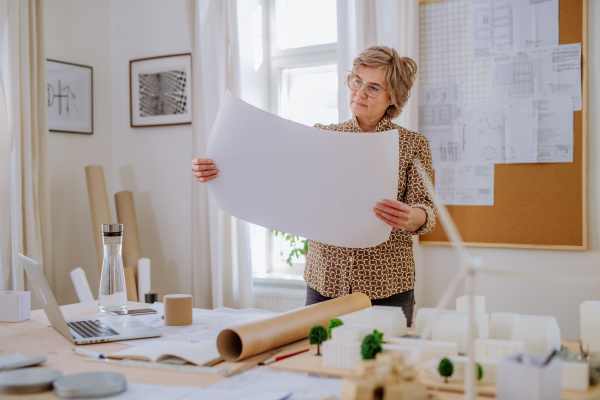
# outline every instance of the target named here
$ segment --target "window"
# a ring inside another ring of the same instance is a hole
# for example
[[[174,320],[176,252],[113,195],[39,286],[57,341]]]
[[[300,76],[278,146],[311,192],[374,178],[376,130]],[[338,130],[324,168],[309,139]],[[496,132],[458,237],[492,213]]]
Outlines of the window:
[[[265,3],[268,7],[268,55],[270,82],[269,103],[271,112],[287,119],[310,126],[317,123],[330,124],[338,122],[337,30],[337,17],[336,0],[269,0]],[[262,275],[267,273],[292,274],[300,275],[303,271],[305,260],[304,255],[299,258],[293,257],[293,267],[289,266],[286,261],[291,249],[290,243],[279,236],[274,236],[262,227],[251,225],[251,238],[252,260],[255,275]]]

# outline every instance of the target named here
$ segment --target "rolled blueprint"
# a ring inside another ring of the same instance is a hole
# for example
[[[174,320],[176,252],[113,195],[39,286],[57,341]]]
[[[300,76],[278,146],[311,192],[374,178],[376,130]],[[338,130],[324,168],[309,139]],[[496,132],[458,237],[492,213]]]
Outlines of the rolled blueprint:
[[[127,294],[127,300],[136,302],[138,301],[137,288],[134,271],[132,268],[127,268],[127,266],[124,270]]]
[[[237,361],[308,337],[308,333],[313,326],[319,324],[327,327],[331,319],[339,316],[370,307],[372,302],[364,293],[354,293],[349,295],[287,312],[268,319],[244,324],[221,331],[217,340],[217,347],[222,357],[227,361]]]
[[[85,167],[86,178],[92,218],[92,224],[99,272],[101,275],[104,255],[103,247],[102,224],[111,224],[111,219],[103,167],[98,165],[90,165]]]
[[[71,271],[70,274],[72,280],[77,294],[80,302],[94,301],[95,300],[86,277],[85,271],[81,268],[76,268]]]
[[[149,258],[142,258],[138,260],[138,298],[141,302],[145,298],[145,294],[149,293],[151,290],[151,264]]]
[[[122,251],[123,264],[125,268],[132,268],[137,276],[138,261],[142,256],[136,215],[133,194],[131,191],[122,191],[115,194],[115,199],[118,223],[123,224],[124,228]]]

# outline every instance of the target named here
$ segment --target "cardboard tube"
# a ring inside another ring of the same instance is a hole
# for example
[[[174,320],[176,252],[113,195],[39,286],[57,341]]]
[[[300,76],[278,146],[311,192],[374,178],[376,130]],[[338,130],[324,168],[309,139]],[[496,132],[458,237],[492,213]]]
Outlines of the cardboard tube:
[[[127,300],[137,302],[138,300],[137,287],[133,268],[124,268],[125,280],[126,284],[127,296]]]
[[[268,319],[244,324],[221,331],[217,340],[217,346],[221,356],[227,361],[238,361],[257,354],[306,338],[312,326],[320,324],[327,328],[329,321],[333,318],[370,307],[372,302],[364,293],[354,293],[346,296],[326,301],[282,314]]]
[[[185,294],[172,294],[170,295],[165,295],[163,299],[164,305],[164,324],[167,326],[181,326],[193,324],[192,297],[193,296]]]
[[[138,227],[133,196],[132,191],[122,191],[115,194],[115,198],[117,217],[118,223],[123,224],[124,228],[122,255],[124,267],[133,269],[137,278],[138,273],[137,268],[138,260],[142,258]]]
[[[101,275],[104,255],[103,247],[102,224],[111,224],[110,210],[109,206],[103,167],[98,165],[90,165],[85,167],[86,178],[92,218],[92,223],[99,273]]]

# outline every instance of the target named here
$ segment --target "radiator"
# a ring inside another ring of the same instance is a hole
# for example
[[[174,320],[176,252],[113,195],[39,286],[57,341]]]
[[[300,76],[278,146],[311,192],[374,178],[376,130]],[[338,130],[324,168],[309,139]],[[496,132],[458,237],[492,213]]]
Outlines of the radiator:
[[[254,292],[254,307],[260,309],[278,312],[284,312],[305,306],[306,294],[306,290],[298,289],[285,289],[279,288],[259,287],[255,286],[253,290]]]

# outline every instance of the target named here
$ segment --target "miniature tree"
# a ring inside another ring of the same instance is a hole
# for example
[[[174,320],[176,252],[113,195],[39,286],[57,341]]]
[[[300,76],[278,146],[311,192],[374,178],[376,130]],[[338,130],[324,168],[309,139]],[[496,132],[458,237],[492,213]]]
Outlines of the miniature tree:
[[[361,347],[361,354],[363,359],[374,359],[377,353],[379,353],[382,351],[381,342],[376,334],[368,334],[363,340]]]
[[[484,374],[483,369],[481,365],[482,364],[477,363],[477,379],[478,381],[482,379]]]
[[[317,344],[317,348],[318,350],[316,355],[320,356],[320,346],[323,341],[327,340],[327,331],[323,325],[314,325],[311,329],[308,336],[310,344]]]
[[[383,338],[383,332],[378,332],[376,329],[375,331],[374,329],[373,334],[376,335],[381,343],[384,343]]]
[[[453,370],[454,370],[452,362],[447,358],[443,358],[440,362],[438,369],[440,375],[444,377],[447,384],[448,380],[448,376],[449,377],[453,374]]]
[[[328,338],[331,339],[331,329],[335,327],[343,325],[343,321],[337,318],[334,318],[330,320],[327,333],[328,333]]]

